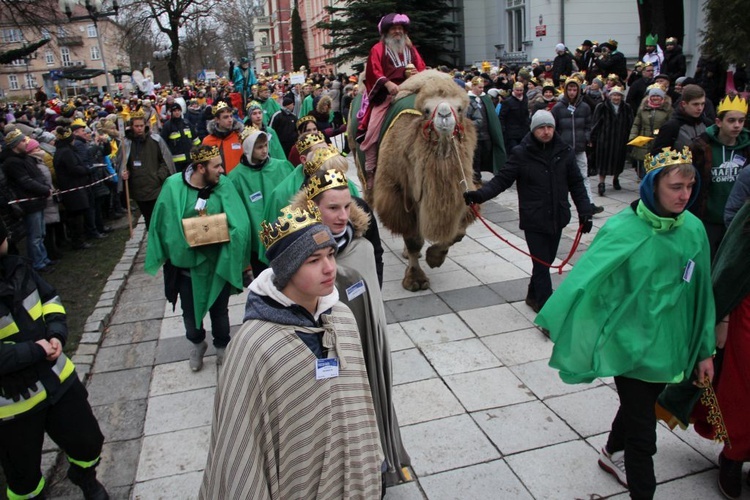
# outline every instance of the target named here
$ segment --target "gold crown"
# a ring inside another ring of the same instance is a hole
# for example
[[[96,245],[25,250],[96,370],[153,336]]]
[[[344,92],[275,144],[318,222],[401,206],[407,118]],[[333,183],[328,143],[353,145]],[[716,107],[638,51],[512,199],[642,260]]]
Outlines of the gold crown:
[[[619,77],[617,74],[611,73],[607,76],[607,80],[615,80],[619,81]]]
[[[137,110],[130,113],[130,120],[139,119],[145,119],[145,114],[143,110]]]
[[[240,139],[242,143],[246,139],[252,134],[256,132],[262,132],[262,130],[254,126],[245,126],[240,135]]]
[[[255,108],[262,109],[260,102],[259,102],[255,100],[252,100],[247,103],[246,108],[248,111],[252,108]]]
[[[298,129],[304,124],[308,122],[315,122],[316,120],[314,116],[310,115],[305,115],[297,120],[296,124],[296,128],[298,128]]]
[[[661,153],[653,156],[650,153],[646,154],[644,161],[644,166],[647,173],[655,169],[673,165],[686,164],[692,164],[692,155],[690,147],[686,146],[680,151],[673,150],[668,147],[663,148]]]
[[[581,82],[580,79],[574,76],[571,76],[566,79],[565,78],[564,87],[566,87],[570,84],[575,84],[579,87],[581,86]]]
[[[665,45],[677,45],[678,42],[676,37],[668,37],[666,40]]]
[[[300,208],[292,209],[291,205],[281,209],[281,216],[269,224],[266,220],[262,221],[259,233],[260,239],[267,250],[288,235],[304,228],[318,223],[322,223],[322,219],[318,208],[313,201],[308,201],[306,209]]]
[[[216,146],[200,146],[193,149],[190,154],[191,161],[196,164],[200,163],[204,163],[214,158],[221,156],[220,149]]]
[[[216,116],[225,110],[229,110],[231,109],[228,104],[224,101],[220,101],[214,108],[213,111],[213,115]]]
[[[313,145],[321,143],[325,141],[323,134],[319,132],[315,132],[304,136],[298,140],[296,144],[297,148],[299,154],[306,154]]]
[[[338,150],[332,144],[327,147],[318,149],[314,151],[311,158],[304,163],[304,172],[306,176],[312,176],[321,168],[326,161],[340,154]]]
[[[717,110],[717,114],[728,111],[737,111],[747,115],[748,112],[748,102],[743,98],[739,96],[731,97],[728,94],[719,104]]]
[[[71,129],[67,127],[62,128],[62,133],[55,132],[56,139],[60,140],[64,140],[71,137],[72,133]]]
[[[305,188],[308,200],[312,200],[317,196],[325,191],[339,187],[348,187],[348,181],[345,174],[336,169],[330,169],[325,171],[319,172],[312,176],[309,180]]]
[[[613,87],[612,87],[609,92],[610,94],[614,93],[618,93],[622,95],[624,95],[624,90],[621,86],[617,85]]]

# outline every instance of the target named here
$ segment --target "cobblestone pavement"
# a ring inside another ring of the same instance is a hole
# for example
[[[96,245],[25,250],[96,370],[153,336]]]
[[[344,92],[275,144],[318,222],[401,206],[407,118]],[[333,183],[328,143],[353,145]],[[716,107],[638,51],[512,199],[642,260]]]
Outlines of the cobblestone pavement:
[[[394,395],[405,445],[412,457],[414,481],[388,489],[387,500],[446,499],[561,499],[628,498],[624,488],[597,467],[597,457],[619,402],[611,379],[584,385],[565,385],[547,364],[553,344],[532,324],[534,315],[524,302],[532,262],[490,234],[479,222],[470,227],[466,239],[452,247],[442,268],[428,270],[431,289],[411,294],[400,286],[405,264],[400,256],[403,242],[383,230],[385,282],[383,287],[393,361]],[[206,459],[217,374],[213,350],[210,346],[203,371],[191,373],[187,361],[190,346],[184,335],[180,312],[164,301],[162,276],[152,277],[143,272],[144,244],[125,282],[113,284],[115,309],[99,314],[108,325],[102,336],[91,331],[88,358],[78,358],[88,376],[89,397],[107,438],[99,474],[115,499],[195,499]],[[699,438],[692,430],[672,432],[660,425],[656,458],[657,498],[682,500],[720,498],[716,485],[718,445]],[[514,188],[483,206],[484,215],[498,231],[515,244],[526,247],[518,227],[517,197]],[[631,171],[622,176],[623,191],[613,191],[610,183],[606,195],[594,199],[606,211],[595,218],[595,231],[585,236],[576,258],[606,220],[637,197],[637,182]],[[244,310],[244,293],[231,298],[229,312],[233,332],[239,328]],[[79,498],[58,470],[52,489],[52,498]],[[577,225],[571,224],[565,231],[558,256],[566,257]],[[553,284],[565,278],[554,274]],[[45,463],[55,460],[50,451]]]

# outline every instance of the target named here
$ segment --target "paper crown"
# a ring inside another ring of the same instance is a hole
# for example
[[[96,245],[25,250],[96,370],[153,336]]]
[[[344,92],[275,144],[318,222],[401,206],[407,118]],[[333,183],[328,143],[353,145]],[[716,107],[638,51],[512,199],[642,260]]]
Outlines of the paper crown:
[[[656,46],[658,42],[658,35],[649,34],[646,36],[645,45],[648,46]]]
[[[222,112],[223,111],[232,109],[229,106],[225,101],[221,101],[214,107],[213,111],[213,115],[216,116]]]
[[[736,111],[741,112],[744,114],[748,114],[748,102],[743,98],[739,96],[731,97],[728,94],[719,104],[717,110],[717,114],[728,111]]]
[[[619,86],[615,85],[617,86],[612,87],[609,92],[610,94],[617,93],[621,95],[624,95],[624,91],[623,87]]]
[[[248,111],[255,108],[260,109],[262,109],[260,102],[256,101],[257,100],[252,100],[247,103],[246,108]]]
[[[338,150],[333,145],[315,150],[311,156],[311,158],[306,161],[303,168],[306,176],[313,176],[323,165],[326,161],[340,154]]]
[[[214,158],[221,156],[220,149],[216,146],[198,146],[191,151],[190,156],[192,162],[196,164],[200,163],[204,163]]]
[[[315,132],[306,135],[299,139],[296,144],[297,148],[299,154],[306,154],[310,149],[313,145],[321,143],[325,141],[323,134],[319,132]]]
[[[306,208],[294,208],[287,206],[281,209],[281,215],[269,224],[267,221],[262,221],[259,233],[260,239],[267,250],[274,246],[278,241],[295,232],[315,224],[322,223],[322,219],[318,208],[313,201],[308,201]]]
[[[619,77],[617,74],[611,73],[607,75],[607,80],[615,80],[619,81]]]
[[[329,169],[329,170],[318,172],[310,178],[305,189],[308,200],[312,200],[317,196],[326,191],[332,189],[339,187],[348,187],[348,181],[344,173],[336,169]]]
[[[241,133],[240,134],[240,138],[241,142],[243,142],[252,134],[258,132],[262,132],[262,130],[254,126],[245,126]]]
[[[69,127],[65,127],[62,129],[62,133],[55,132],[55,135],[56,139],[60,140],[64,140],[70,138],[72,135],[72,131]]]
[[[296,128],[299,128],[304,124],[308,122],[315,122],[316,120],[314,116],[310,115],[305,115],[297,120],[296,124]]]
[[[566,87],[570,84],[575,84],[579,87],[580,87],[582,83],[580,79],[574,76],[571,76],[566,79],[564,83],[564,87]]]
[[[692,155],[690,147],[686,146],[680,151],[673,150],[668,147],[663,148],[661,152],[653,156],[650,153],[646,154],[644,161],[644,166],[647,173],[655,169],[673,165],[686,164],[692,164]]]
[[[145,114],[143,110],[137,110],[130,113],[130,119],[131,121],[137,119],[145,119]]]
[[[678,42],[676,37],[668,37],[666,40],[665,44],[668,45],[677,45]]]

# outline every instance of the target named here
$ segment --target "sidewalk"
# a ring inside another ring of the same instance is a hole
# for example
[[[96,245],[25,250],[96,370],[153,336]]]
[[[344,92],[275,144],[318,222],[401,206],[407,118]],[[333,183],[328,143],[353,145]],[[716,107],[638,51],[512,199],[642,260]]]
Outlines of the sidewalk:
[[[388,489],[387,500],[468,498],[481,499],[521,499],[628,498],[624,488],[597,466],[598,451],[604,443],[619,400],[609,379],[586,385],[565,385],[547,363],[553,344],[532,324],[534,314],[524,303],[532,262],[493,236],[480,222],[470,226],[466,239],[452,247],[442,268],[425,270],[432,281],[430,290],[411,293],[400,287],[405,265],[400,255],[404,242],[381,229],[385,252],[384,295],[393,357],[394,395],[406,449],[412,458],[415,481]],[[202,372],[191,373],[187,361],[190,345],[185,338],[179,308],[174,312],[164,299],[162,276],[152,277],[143,272],[144,243],[121,294],[93,364],[88,385],[91,402],[107,440],[98,474],[114,499],[196,498],[206,459],[217,374],[213,350],[210,346]],[[721,447],[698,437],[692,430],[672,432],[659,425],[656,462],[657,498],[689,500],[721,498],[716,485],[716,460]],[[516,191],[512,189],[482,207],[484,215],[504,237],[525,248],[518,224]],[[635,175],[628,171],[621,177],[623,191],[613,191],[609,182],[606,196],[594,198],[606,211],[595,218],[595,229],[637,197]],[[230,323],[234,333],[242,322],[245,294],[230,298]],[[79,498],[73,486],[55,478],[50,498]],[[577,227],[573,222],[565,231],[558,255],[567,256]],[[594,237],[586,234],[576,258]],[[555,285],[565,276],[552,276]]]

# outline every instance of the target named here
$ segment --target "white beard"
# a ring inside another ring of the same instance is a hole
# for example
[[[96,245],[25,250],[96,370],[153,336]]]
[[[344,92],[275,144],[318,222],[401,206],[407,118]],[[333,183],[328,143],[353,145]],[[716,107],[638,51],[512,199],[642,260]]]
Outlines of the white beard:
[[[386,46],[391,50],[397,54],[403,54],[406,47],[406,41],[405,36],[399,39],[394,38],[386,35],[385,42]]]

